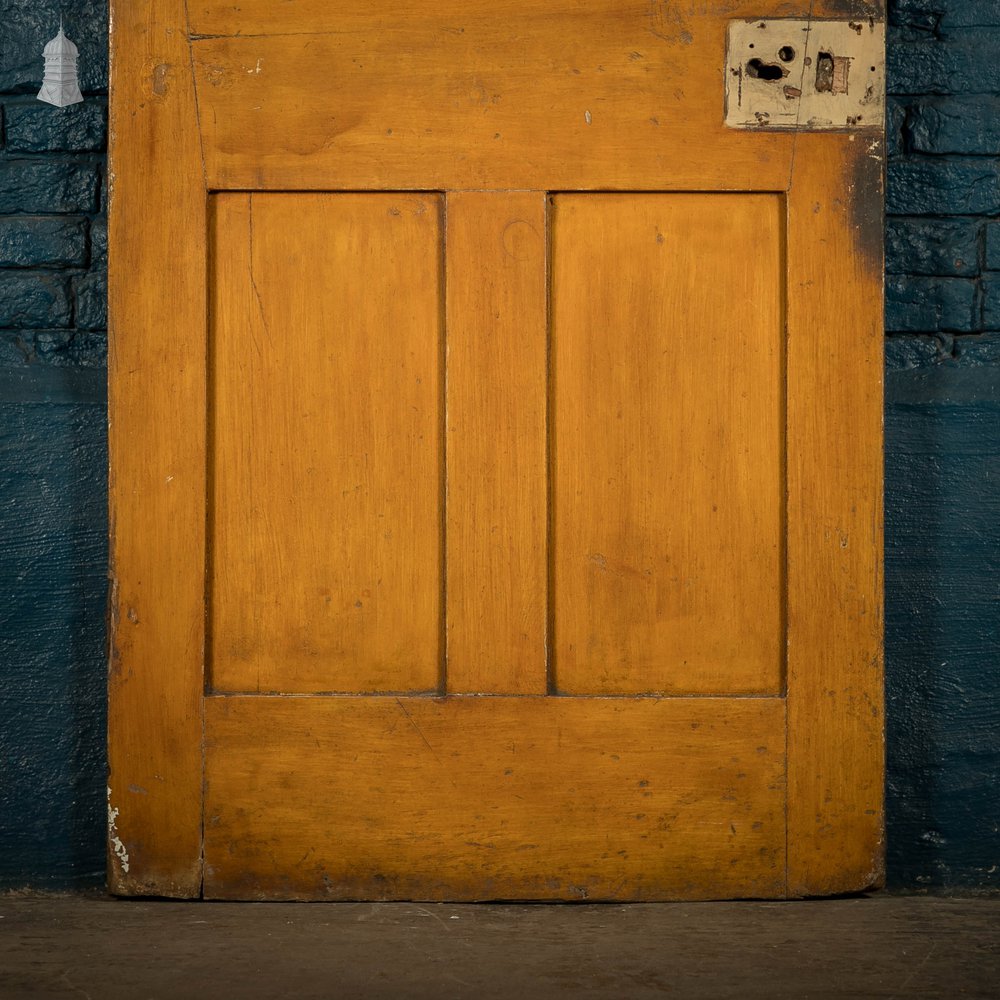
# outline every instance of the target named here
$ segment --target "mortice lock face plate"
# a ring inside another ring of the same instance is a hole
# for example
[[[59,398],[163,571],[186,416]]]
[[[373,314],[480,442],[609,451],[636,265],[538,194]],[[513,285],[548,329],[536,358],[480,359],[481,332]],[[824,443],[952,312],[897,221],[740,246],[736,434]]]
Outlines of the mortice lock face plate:
[[[740,129],[777,129],[810,131],[883,127],[885,100],[885,24],[873,19],[835,20],[778,19],[729,22],[726,77],[726,125]]]

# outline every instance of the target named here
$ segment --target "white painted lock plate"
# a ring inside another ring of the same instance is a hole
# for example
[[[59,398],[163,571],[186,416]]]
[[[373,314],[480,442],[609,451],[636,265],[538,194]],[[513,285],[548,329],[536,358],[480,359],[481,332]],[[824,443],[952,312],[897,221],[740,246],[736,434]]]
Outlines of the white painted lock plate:
[[[885,104],[885,24],[874,19],[840,20],[732,20],[727,35],[726,124],[733,128],[813,130],[882,128]]]

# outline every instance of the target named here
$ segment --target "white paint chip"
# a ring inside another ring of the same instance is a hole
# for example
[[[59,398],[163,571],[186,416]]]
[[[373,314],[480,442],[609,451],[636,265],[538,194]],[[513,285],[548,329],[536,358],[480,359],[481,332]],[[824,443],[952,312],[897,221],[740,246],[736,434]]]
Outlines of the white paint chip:
[[[108,837],[113,853],[121,865],[123,872],[127,874],[129,870],[129,857],[127,849],[117,833],[116,822],[120,810],[112,807],[111,800],[112,790],[109,785],[107,789],[108,811]]]

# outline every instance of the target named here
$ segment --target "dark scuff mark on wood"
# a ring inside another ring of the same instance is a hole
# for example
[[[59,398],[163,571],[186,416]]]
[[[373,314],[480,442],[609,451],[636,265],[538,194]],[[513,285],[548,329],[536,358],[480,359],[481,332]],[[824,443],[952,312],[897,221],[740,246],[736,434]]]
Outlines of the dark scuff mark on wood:
[[[109,584],[106,611],[107,642],[106,650],[109,679],[117,679],[121,677],[122,670],[120,654],[117,641],[119,629],[120,606],[119,601],[119,584],[114,565],[113,547],[109,556],[108,580]],[[112,540],[114,530],[112,521]]]
[[[882,279],[884,256],[883,225],[883,207],[885,150],[884,139],[872,137],[857,141],[856,151],[850,167],[851,215],[851,224],[855,239],[856,251],[866,270],[878,274],[880,283]]]
[[[168,78],[172,68],[170,64],[166,63],[161,63],[154,67],[152,75],[152,93],[160,98],[166,94],[169,86]]]
[[[822,13],[818,12],[819,16],[850,17],[883,19],[885,15],[885,4],[880,0],[826,0],[822,5]]]

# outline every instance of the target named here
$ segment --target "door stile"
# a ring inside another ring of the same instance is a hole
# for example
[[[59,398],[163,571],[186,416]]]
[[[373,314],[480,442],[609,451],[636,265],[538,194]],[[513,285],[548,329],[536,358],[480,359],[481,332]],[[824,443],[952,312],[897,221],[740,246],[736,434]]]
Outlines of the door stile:
[[[880,135],[842,136],[800,135],[789,195],[788,276],[788,704],[788,893],[793,896],[854,892],[881,885],[884,878],[882,595],[882,213],[883,143]]]
[[[202,875],[202,793],[206,444],[206,188],[183,0],[144,5],[114,0],[112,23],[111,135],[113,139],[109,175],[109,412],[111,548],[108,825],[110,890],[121,894],[190,897],[200,894]]]

